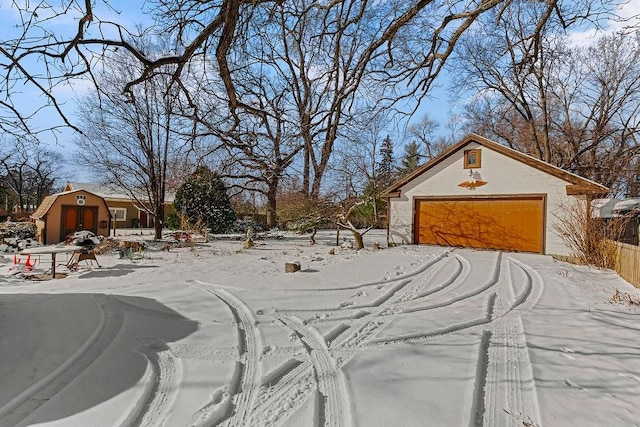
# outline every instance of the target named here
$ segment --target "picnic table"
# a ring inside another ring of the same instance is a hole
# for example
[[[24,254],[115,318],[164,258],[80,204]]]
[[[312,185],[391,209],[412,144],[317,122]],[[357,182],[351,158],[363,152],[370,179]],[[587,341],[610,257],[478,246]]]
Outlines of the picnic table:
[[[60,253],[79,253],[86,248],[82,246],[70,245],[57,245],[53,246],[42,246],[23,249],[20,253],[23,254],[39,255],[50,254],[52,259],[52,263],[51,270],[52,278],[55,278],[56,272],[56,255]]]

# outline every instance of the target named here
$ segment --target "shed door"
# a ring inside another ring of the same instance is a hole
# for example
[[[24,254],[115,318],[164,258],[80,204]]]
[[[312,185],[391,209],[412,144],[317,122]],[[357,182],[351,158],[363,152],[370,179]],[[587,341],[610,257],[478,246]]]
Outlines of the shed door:
[[[95,234],[97,234],[97,225],[98,207],[88,206],[80,206],[66,205],[62,207],[62,224],[60,240],[64,241],[68,235],[77,231],[86,230],[91,231]]]
[[[432,199],[416,201],[415,232],[415,242],[421,244],[432,244],[450,246],[456,246],[542,253],[544,249],[544,196],[525,196],[523,197],[475,198],[453,199]]]

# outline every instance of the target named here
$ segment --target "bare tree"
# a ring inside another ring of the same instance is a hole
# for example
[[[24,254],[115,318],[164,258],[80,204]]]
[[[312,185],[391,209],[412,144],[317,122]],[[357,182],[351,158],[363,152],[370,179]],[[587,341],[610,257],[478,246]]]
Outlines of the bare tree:
[[[2,125],[11,132],[34,132],[33,111],[24,111],[15,98],[18,85],[24,83],[44,97],[43,107],[48,105],[58,113],[62,125],[75,127],[55,91],[56,87],[75,82],[80,78],[88,78],[96,85],[100,83],[95,71],[110,60],[110,52],[117,49],[137,65],[136,73],[121,82],[116,92],[124,91],[131,97],[136,95],[134,87],[159,75],[170,75],[169,82],[189,100],[194,94],[185,78],[190,69],[213,59],[233,117],[239,107],[251,108],[251,101],[238,97],[237,84],[232,77],[233,63],[229,60],[241,56],[244,44],[256,35],[250,24],[264,18],[263,9],[269,14],[286,12],[288,23],[299,22],[306,27],[305,44],[316,41],[346,52],[354,49],[356,40],[364,42],[347,62],[330,64],[329,72],[342,72],[344,80],[332,89],[343,94],[331,105],[335,114],[347,106],[349,95],[359,87],[360,78],[367,69],[377,70],[379,81],[401,84],[407,88],[406,94],[419,96],[427,92],[462,36],[481,16],[493,10],[499,15],[512,5],[521,3],[515,0],[455,1],[429,0],[395,0],[384,2],[361,0],[305,2],[299,7],[277,0],[187,0],[183,1],[159,0],[148,2],[146,10],[153,22],[140,29],[128,28],[112,16],[116,7],[107,0],[94,2],[75,0],[60,3],[46,0],[32,2],[12,2],[11,7],[18,15],[17,36],[0,42],[1,93]],[[535,3],[542,10],[537,27],[541,29],[552,16],[566,26],[589,19],[596,21],[605,15],[614,0],[548,0]],[[175,41],[172,47],[161,55],[152,54],[133,42],[141,35],[154,33]],[[331,135],[317,162],[320,174],[331,146]],[[329,115],[327,119],[331,129],[342,117]],[[311,16],[317,18],[315,27],[302,23]],[[363,19],[376,24],[364,28],[360,25]],[[536,40],[536,31],[526,41]],[[300,61],[300,68],[309,65]]]
[[[363,114],[356,117],[343,129],[345,136],[335,153],[336,163],[332,168],[336,176],[334,180],[342,191],[337,192],[340,199],[349,201],[358,200],[364,198],[371,200],[373,211],[372,223],[379,226],[384,210],[384,202],[379,196],[395,175],[395,168],[392,159],[387,158],[387,164],[382,167],[385,138],[390,144],[392,140],[387,132],[392,123],[391,117],[384,110],[373,115]],[[393,144],[386,148],[392,150],[389,154],[393,157]]]
[[[569,144],[557,154],[557,164],[609,186],[614,194],[639,196],[638,176],[640,172],[640,79],[640,32],[633,35],[620,34],[603,37],[590,47],[574,49],[569,61],[577,70],[577,79],[553,93],[562,107],[563,119],[554,121],[554,128],[560,128],[563,139]]]
[[[39,205],[45,196],[51,193],[59,177],[60,171],[63,164],[61,153],[46,149],[34,142],[21,140],[14,140],[9,143],[5,143],[0,151],[0,174],[2,178],[2,185],[15,199],[20,212],[25,212],[31,207]]]
[[[62,154],[59,152],[46,149],[41,146],[34,146],[30,158],[30,172],[29,172],[31,184],[29,193],[32,195],[33,205],[38,206],[43,201],[44,197],[54,192],[56,185],[61,179],[62,170],[65,163]]]
[[[484,123],[494,123],[502,119],[510,122],[508,126],[519,130],[505,141],[512,147],[529,153],[547,162],[551,161],[551,153],[549,129],[551,115],[548,88],[553,84],[550,80],[551,76],[558,71],[564,48],[561,36],[554,25],[546,25],[537,31],[536,24],[542,11],[534,4],[511,7],[507,13],[494,16],[479,22],[477,29],[466,34],[459,46],[456,64],[459,68],[455,84],[459,91],[473,93],[485,104],[470,103],[468,111],[473,119],[478,118],[485,114],[493,118]],[[516,126],[516,121],[520,121],[521,126]],[[497,23],[499,31],[494,30]],[[484,134],[488,129],[482,128]]]
[[[278,108],[279,97],[271,98],[264,93],[256,101],[262,110],[270,112],[261,119],[250,113],[237,115],[242,119],[240,124],[231,132],[222,132],[217,129],[212,129],[212,133],[222,142],[221,149],[226,152],[220,167],[222,177],[226,178],[232,188],[258,193],[264,196],[267,202],[266,227],[272,228],[277,226],[277,203],[280,184],[288,169],[303,148],[298,139],[291,135],[291,128],[284,119],[282,110]]]
[[[351,204],[348,209],[344,210],[337,215],[336,224],[341,228],[351,231],[355,242],[355,250],[359,250],[364,248],[364,235],[373,228],[370,226],[361,231],[352,223],[351,218],[358,207],[364,204],[371,202],[371,200],[363,199],[365,200],[359,200]]]
[[[525,44],[521,42],[537,21],[534,14],[539,13],[529,5],[486,23],[494,27],[496,21],[501,31],[486,34],[481,27],[476,34],[470,32],[460,46],[458,62],[463,72],[458,75],[457,87],[469,93],[475,93],[474,100],[467,108],[471,123],[477,131],[536,157],[607,185],[615,193],[620,194],[634,192],[640,149],[638,142],[640,119],[640,83],[636,77],[640,71],[640,36],[621,34],[603,37],[589,48],[574,48],[568,45],[564,36],[547,28],[540,32],[538,44]]]
[[[102,90],[83,99],[80,112],[82,130],[85,137],[77,139],[79,157],[106,183],[112,183],[125,190],[138,203],[138,208],[146,211],[155,218],[155,238],[161,238],[164,221],[164,209],[169,167],[186,152],[190,141],[184,137],[191,125],[180,113],[184,101],[177,90],[169,90],[171,76],[158,76],[135,87],[133,100],[118,93],[117,89],[140,71],[123,56],[115,55],[110,65],[99,78]],[[153,46],[147,45],[149,50],[154,50]]]
[[[436,133],[439,127],[439,123],[431,119],[426,113],[416,122],[409,125],[407,129],[407,135],[415,141],[420,142],[426,154],[427,159],[429,160],[433,158],[439,153],[442,148],[441,144]]]

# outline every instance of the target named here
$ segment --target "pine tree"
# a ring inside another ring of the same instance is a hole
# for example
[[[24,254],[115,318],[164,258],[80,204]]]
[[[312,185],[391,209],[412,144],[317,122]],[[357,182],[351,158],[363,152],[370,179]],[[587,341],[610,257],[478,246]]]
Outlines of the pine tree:
[[[235,213],[232,209],[226,186],[218,174],[205,167],[199,167],[177,191],[174,204],[177,211],[183,213],[192,224],[202,220],[206,223],[213,233],[219,233],[226,232],[236,219]]]
[[[415,170],[419,167],[423,156],[420,151],[420,147],[418,143],[414,140],[408,144],[404,146],[404,154],[400,161],[401,165],[398,169],[401,174],[406,174]]]
[[[380,150],[380,154],[381,158],[379,163],[377,172],[378,174],[378,187],[383,188],[389,185],[395,179],[394,167],[393,144],[389,135],[388,134],[382,142]]]

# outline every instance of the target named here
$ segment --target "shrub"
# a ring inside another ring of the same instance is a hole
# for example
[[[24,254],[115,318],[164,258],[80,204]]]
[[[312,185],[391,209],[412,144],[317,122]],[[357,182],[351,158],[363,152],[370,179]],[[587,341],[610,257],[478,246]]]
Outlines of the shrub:
[[[594,218],[593,209],[587,209],[587,201],[580,201],[570,205],[562,205],[555,215],[559,220],[554,227],[554,231],[563,241],[568,246],[573,250],[575,256],[580,263],[601,268],[614,268],[616,256],[616,246],[613,241],[617,240],[623,231],[629,218],[625,216],[607,219],[599,218]]]
[[[34,223],[30,222],[5,222],[0,224],[0,235],[1,235],[7,238],[17,238],[22,239],[35,238],[36,234],[36,227]]]
[[[289,192],[278,195],[278,207],[277,214],[280,227],[285,229],[294,230],[303,230],[313,226],[321,227],[332,224],[335,208],[329,200],[320,199],[316,200],[308,198],[300,192]]]
[[[181,221],[177,213],[173,212],[167,216],[167,222],[166,220],[167,225],[170,230],[176,230],[180,228],[181,222]]]
[[[256,221],[250,216],[244,218],[236,220],[230,227],[229,232],[233,233],[237,233],[246,234],[248,229],[252,227],[254,231],[259,232],[265,231],[261,223]]]
[[[237,218],[232,208],[226,186],[218,174],[205,167],[199,167],[177,191],[174,203],[177,211],[186,217],[191,224],[204,223],[211,229],[212,233],[225,233]]]

